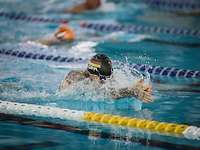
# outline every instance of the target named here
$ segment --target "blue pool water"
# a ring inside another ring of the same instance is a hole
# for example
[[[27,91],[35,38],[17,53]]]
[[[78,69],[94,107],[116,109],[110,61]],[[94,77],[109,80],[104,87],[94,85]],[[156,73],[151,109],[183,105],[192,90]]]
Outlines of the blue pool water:
[[[54,23],[32,23],[18,20],[11,20],[4,17],[0,17],[0,49],[11,49],[21,51],[67,57],[80,58],[87,60],[96,53],[105,53],[114,61],[123,62],[125,66],[129,63],[147,64],[166,67],[173,67],[183,69],[200,70],[199,62],[200,56],[199,50],[200,38],[183,35],[175,35],[160,33],[130,33],[122,32],[108,33],[87,29],[80,28],[79,21],[87,21],[112,24],[117,22],[128,25],[132,24],[165,27],[171,27],[193,29],[200,30],[199,16],[188,16],[178,15],[174,13],[149,7],[144,3],[140,3],[136,1],[121,2],[117,1],[109,1],[109,5],[113,10],[109,10],[106,6],[92,13],[90,11],[80,15],[63,14],[61,10],[77,1],[64,2],[63,0],[41,1],[19,1],[0,1],[0,11],[9,12],[22,12],[31,16],[54,18],[66,18],[71,21],[69,23],[75,30],[79,40],[65,45],[60,45],[48,47],[38,44],[32,41],[51,35],[59,25]],[[62,108],[120,115],[181,124],[200,126],[200,108],[199,79],[174,78],[155,76],[151,76],[152,83],[154,88],[153,94],[155,99],[153,103],[146,104],[142,103],[134,98],[126,98],[115,101],[108,98],[94,91],[90,91],[83,95],[84,89],[80,87],[78,92],[74,93],[59,93],[58,88],[61,81],[68,72],[74,69],[85,69],[87,61],[70,63],[61,63],[49,61],[27,59],[4,55],[0,55],[0,99],[2,100],[59,107]],[[122,128],[107,126],[96,124],[38,117],[12,116],[1,114],[0,123],[0,149],[73,149],[77,150],[84,149],[151,149],[159,150],[164,149],[190,149],[186,146],[194,146],[199,150],[200,144],[198,140],[187,140],[183,138],[158,134],[147,132],[137,132]],[[128,78],[124,78],[128,72],[119,65],[115,65],[114,73],[118,73],[120,82],[124,84],[129,82]],[[178,86],[184,86],[187,84],[198,84],[189,89],[196,89],[196,92],[178,91],[172,89]],[[162,91],[157,89],[157,80],[164,83],[169,86],[168,91]],[[122,139],[127,136],[133,138],[132,142],[127,140]],[[117,138],[113,133],[120,135],[121,138]],[[60,124],[66,126],[61,128]]]

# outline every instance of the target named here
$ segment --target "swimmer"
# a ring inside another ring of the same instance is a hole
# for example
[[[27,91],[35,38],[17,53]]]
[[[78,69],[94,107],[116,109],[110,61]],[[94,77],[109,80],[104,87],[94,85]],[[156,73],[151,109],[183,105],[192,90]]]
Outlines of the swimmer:
[[[75,40],[76,36],[74,31],[69,26],[65,25],[61,25],[58,29],[51,37],[44,39],[43,39],[36,41],[36,42],[46,45],[53,45],[60,44],[68,42],[71,42]]]
[[[59,91],[66,90],[72,86],[76,86],[76,82],[77,83],[86,79],[88,79],[88,84],[93,83],[98,87],[100,87],[107,82],[112,81],[114,80],[113,75],[112,63],[111,61],[106,55],[102,54],[97,54],[91,58],[89,62],[86,70],[80,71],[72,71],[67,74],[65,78],[61,83],[59,87]],[[108,88],[110,94],[113,99],[117,99],[125,97],[135,97],[140,100],[146,103],[151,102],[153,101],[152,96],[152,86],[149,84],[144,84],[144,80],[139,80],[139,81],[132,85],[132,86],[120,89],[111,88]]]
[[[99,33],[95,32],[96,33],[88,31],[86,32],[82,30],[80,32],[82,33],[76,34],[75,32],[72,28],[65,24],[62,24],[56,31],[53,35],[50,36],[39,40],[37,40],[34,42],[49,46],[56,45],[60,45],[69,43],[74,41],[75,40],[80,40],[80,41],[91,38],[91,40],[96,41],[101,39],[101,34],[97,34]],[[76,36],[77,35],[79,36]]]
[[[77,5],[69,9],[65,9],[64,12],[69,13],[81,13],[88,10],[94,10],[100,7],[101,5],[101,0],[86,0],[84,3]]]

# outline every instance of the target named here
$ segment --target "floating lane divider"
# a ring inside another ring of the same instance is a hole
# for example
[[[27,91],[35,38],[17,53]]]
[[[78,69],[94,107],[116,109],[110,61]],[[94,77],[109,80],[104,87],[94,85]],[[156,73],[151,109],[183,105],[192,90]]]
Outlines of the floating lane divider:
[[[135,25],[129,25],[113,24],[95,23],[83,21],[81,23],[80,21],[80,26],[84,28],[92,29],[97,31],[106,32],[124,31],[130,33],[154,33],[161,34],[159,33],[165,34],[182,35],[187,36],[200,37],[200,30],[196,29],[191,29],[172,27],[163,27],[155,26]],[[66,19],[55,19],[38,17],[30,16],[23,13],[15,13],[3,12],[4,11],[0,12],[0,17],[3,17],[12,20],[20,20],[28,22],[37,23],[55,23],[59,24],[62,23],[66,23],[69,21]]]
[[[145,146],[173,150],[199,150],[199,147],[195,146],[190,146],[186,144],[181,144],[168,142],[146,138],[141,138],[137,136],[131,135],[123,135],[110,132],[105,132],[100,130],[98,131],[94,129],[86,129],[75,126],[71,126],[71,125],[57,123],[48,121],[44,121],[41,119],[34,119],[22,116],[9,114],[0,113],[0,121],[8,122],[9,123],[13,123],[21,125],[26,125],[34,127],[44,128],[57,130],[64,131],[77,134],[82,135],[89,137],[94,137],[97,139],[102,138],[100,139],[105,139],[117,141],[137,143]],[[19,146],[14,145],[13,147],[8,147],[2,148],[2,146],[1,145],[1,149],[22,149],[21,145],[17,145]],[[30,149],[33,147],[29,148]]]
[[[200,71],[188,70],[184,69],[180,69],[168,67],[154,66],[149,65],[145,64],[131,64],[130,66],[133,68],[137,69],[139,71],[143,72],[147,72],[154,75],[164,76],[171,77],[176,77],[193,78],[200,78]]]
[[[192,11],[200,11],[200,3],[193,3],[187,0],[188,1],[185,1],[181,0],[183,1],[178,0],[180,1],[172,0],[174,1],[170,0],[141,0],[148,4],[152,6],[163,8],[174,10]]]
[[[67,109],[63,109],[56,107],[44,106],[32,104],[20,103],[5,101],[0,100],[0,113],[8,114],[21,115],[35,116],[40,117],[44,117],[57,118],[65,120],[70,120],[81,121],[92,122],[102,124],[107,124],[109,125],[122,127],[139,129],[145,131],[145,130],[150,131],[156,133],[169,135],[174,136],[176,135],[184,137],[188,139],[196,140],[200,140],[200,128],[198,127],[172,123],[161,122],[150,120],[134,118],[118,116],[119,115],[104,114],[100,113],[88,112],[73,110]]]
[[[9,49],[0,49],[0,55],[4,55],[13,56],[15,57],[27,59],[40,60],[52,61],[62,63],[66,63],[66,62],[68,63],[79,62],[83,62],[85,61],[81,58],[77,58],[57,56],[43,54],[28,52],[15,50]]]
[[[183,28],[171,27],[172,28],[166,27],[151,26],[139,25],[123,25],[109,24],[99,23],[85,22],[80,23],[81,27],[91,29],[98,31],[106,32],[123,31],[130,33],[135,33],[139,32],[146,33],[158,33],[158,34],[162,33],[166,34],[181,35],[191,36],[196,37],[200,37],[200,30],[196,29],[191,29],[193,30]]]
[[[7,12],[5,12],[1,11],[0,13],[0,17],[9,18],[7,19],[14,20],[19,20],[28,22],[39,23],[41,22],[46,23],[66,23],[69,21],[66,19],[55,19],[47,18],[39,17],[29,16],[23,13]]]
[[[135,69],[142,72],[147,72],[153,75],[165,76],[170,77],[175,77],[192,78],[200,78],[200,71],[189,70],[183,69],[171,68],[169,67],[153,66],[145,64],[130,64],[130,68]],[[57,62],[62,63],[75,63],[73,62],[82,63],[86,63],[84,62],[88,61],[81,58],[73,58],[58,56],[49,55],[36,53],[21,51],[9,49],[5,49],[3,48],[1,49],[0,50],[0,55],[3,55],[12,56],[25,59],[42,60]]]

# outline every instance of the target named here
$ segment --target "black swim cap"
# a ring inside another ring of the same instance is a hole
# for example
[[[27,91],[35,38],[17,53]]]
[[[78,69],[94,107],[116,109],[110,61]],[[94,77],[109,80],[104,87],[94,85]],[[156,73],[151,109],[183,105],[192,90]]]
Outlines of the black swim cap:
[[[88,64],[88,65],[87,69],[89,73],[97,75],[100,77],[105,77],[103,78],[110,77],[112,73],[112,63],[110,59],[110,58],[103,54],[98,54],[94,56],[90,59],[90,60]]]

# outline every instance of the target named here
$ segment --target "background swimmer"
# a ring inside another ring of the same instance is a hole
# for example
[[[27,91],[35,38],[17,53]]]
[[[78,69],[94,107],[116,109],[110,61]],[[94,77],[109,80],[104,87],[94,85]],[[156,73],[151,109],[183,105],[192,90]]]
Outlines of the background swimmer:
[[[75,40],[85,40],[85,38],[89,35],[90,35],[93,41],[104,40],[109,40],[114,41],[117,36],[119,35],[115,35],[108,37],[103,37],[103,40],[100,34],[91,32],[85,32],[87,33],[82,32],[77,35],[73,29],[67,25],[66,24],[62,24],[56,31],[53,35],[49,36],[50,37],[43,38],[39,40],[36,40],[36,42],[41,44],[50,46],[51,45],[55,45],[66,44]]]
[[[100,7],[101,5],[101,0],[86,0],[84,3],[80,4],[68,9],[65,9],[64,12],[69,13],[81,13],[88,10],[94,10]]]
[[[50,38],[43,39],[36,41],[38,42],[45,45],[54,45],[63,43],[68,42],[69,42],[73,41],[76,37],[75,33],[69,26],[65,25],[61,25],[58,29],[53,35],[54,36],[48,37]]]
[[[76,33],[72,28],[65,24],[62,24],[56,31],[53,35],[50,36],[45,38],[39,39],[41,40],[36,40],[36,42],[44,45],[55,45],[66,44],[70,42],[73,42],[75,40],[85,40],[86,36],[87,38],[88,40],[88,37],[87,36],[90,35],[93,41],[100,39],[100,35],[98,33],[88,32],[85,33],[81,31],[83,30],[79,31],[78,37]]]
[[[85,84],[90,84],[92,85],[94,90],[99,90],[102,86],[102,85],[107,83],[110,82],[110,85],[114,82],[115,82],[115,79],[113,74],[112,63],[111,61],[106,55],[102,54],[98,54],[94,56],[93,56],[89,62],[88,65],[87,70],[83,71],[73,71],[69,72],[67,76],[65,78],[61,83],[59,87],[60,92],[61,91],[66,90],[71,87],[77,85],[75,84],[79,82],[85,80]],[[118,89],[112,87],[112,86],[108,86],[107,90],[109,91],[110,95],[113,99],[117,99],[125,97],[135,97],[144,102],[151,102],[153,101],[152,96],[152,86],[149,84],[145,84],[143,80],[139,80],[134,84],[132,86]]]

